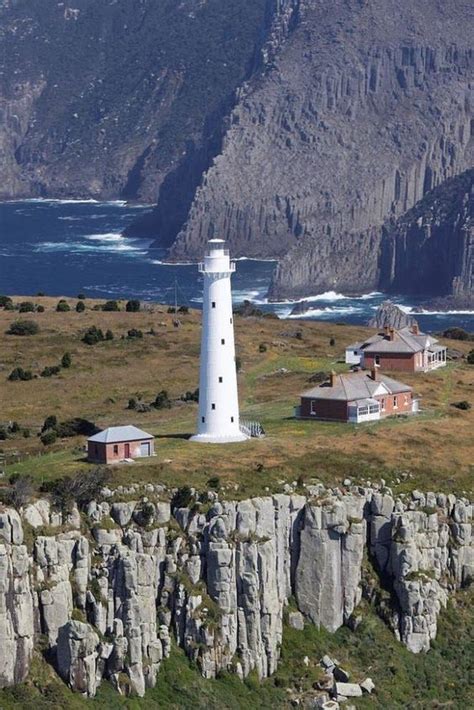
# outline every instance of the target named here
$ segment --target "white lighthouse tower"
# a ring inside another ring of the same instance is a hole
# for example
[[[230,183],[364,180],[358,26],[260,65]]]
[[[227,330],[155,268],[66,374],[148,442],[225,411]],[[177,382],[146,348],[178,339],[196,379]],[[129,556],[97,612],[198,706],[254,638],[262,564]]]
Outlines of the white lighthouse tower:
[[[239,413],[231,290],[231,275],[235,270],[235,263],[231,262],[223,239],[209,239],[209,248],[199,268],[204,280],[200,370],[198,432],[191,440],[206,443],[224,443],[244,441],[249,437],[240,431],[239,422]]]

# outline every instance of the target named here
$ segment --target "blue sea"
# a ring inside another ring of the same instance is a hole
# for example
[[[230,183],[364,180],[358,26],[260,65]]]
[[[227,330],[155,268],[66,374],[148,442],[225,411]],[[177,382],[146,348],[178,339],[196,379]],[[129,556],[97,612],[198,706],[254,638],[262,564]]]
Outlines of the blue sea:
[[[26,200],[0,203],[0,293],[8,295],[34,295],[40,292],[54,296],[74,296],[82,292],[90,297],[123,299],[135,298],[166,303],[174,303],[176,283],[179,304],[200,307],[202,283],[195,264],[167,264],[165,252],[149,248],[153,238],[136,240],[122,237],[121,233],[131,222],[152,208],[148,206],[129,205],[120,201],[109,202],[54,200]],[[387,295],[378,292],[367,294],[359,298],[346,297],[333,291],[305,299],[311,307],[299,317],[364,325]],[[294,302],[267,303],[266,294],[275,262],[239,259],[233,281],[233,296],[236,303],[248,299],[257,303],[263,310],[274,311],[281,317],[289,318]],[[439,331],[453,324],[474,331],[474,312],[425,312],[415,316],[426,331]],[[391,295],[390,299],[408,312],[416,310],[421,300]]]

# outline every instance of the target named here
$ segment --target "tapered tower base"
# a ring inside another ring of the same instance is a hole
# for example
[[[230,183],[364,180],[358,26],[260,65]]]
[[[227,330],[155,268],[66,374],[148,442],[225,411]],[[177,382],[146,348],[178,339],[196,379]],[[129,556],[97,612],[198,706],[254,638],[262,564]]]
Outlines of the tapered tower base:
[[[189,439],[191,442],[204,443],[214,443],[218,444],[227,443],[235,443],[247,441],[249,438],[248,436],[240,432],[240,433],[224,435],[225,436],[217,436],[210,434],[198,434],[193,436]]]

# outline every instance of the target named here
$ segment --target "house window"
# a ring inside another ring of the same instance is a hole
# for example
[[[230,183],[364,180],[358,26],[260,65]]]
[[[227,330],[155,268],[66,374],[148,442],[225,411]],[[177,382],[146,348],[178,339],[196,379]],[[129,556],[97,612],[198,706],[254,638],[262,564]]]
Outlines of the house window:
[[[224,345],[225,344],[225,340],[223,337],[221,340],[221,344]]]
[[[218,379],[219,383],[222,383],[223,381],[223,377],[220,376]]]
[[[375,355],[374,358],[374,363],[377,365],[381,364],[380,363],[380,355]]]
[[[385,410],[385,398],[382,398],[380,402],[381,406],[381,411],[384,412]]]
[[[409,399],[407,394],[405,394],[404,397],[404,404],[407,405],[408,405],[408,401]]]
[[[211,306],[213,307],[211,308],[215,308],[216,306],[216,302],[212,302]]]
[[[369,410],[368,407],[369,406],[362,406],[358,408],[358,415],[367,415]]]
[[[315,414],[316,416],[316,402],[315,400],[311,400],[310,405],[310,414],[314,416]]]
[[[353,353],[353,355],[357,356],[358,355],[358,351],[356,350],[354,350]]]
[[[114,445],[113,447],[113,451],[114,455],[118,455],[119,451],[119,449],[118,445]]]
[[[232,424],[234,421],[234,417],[232,416],[230,418]]]
[[[205,416],[202,416],[201,419],[202,423],[205,423]]]
[[[214,410],[216,409],[216,407],[215,403],[212,403],[211,405],[211,409]]]
[[[395,396],[393,398],[393,408],[396,409],[398,408],[398,398],[399,397]]]
[[[374,404],[369,406],[369,413],[373,414],[379,412],[379,408],[378,404]]]

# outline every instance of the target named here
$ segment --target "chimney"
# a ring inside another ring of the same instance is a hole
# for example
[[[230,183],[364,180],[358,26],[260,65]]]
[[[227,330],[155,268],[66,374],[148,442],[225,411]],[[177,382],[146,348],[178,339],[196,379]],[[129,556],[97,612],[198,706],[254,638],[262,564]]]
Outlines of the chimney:
[[[392,340],[393,342],[394,338],[395,331],[393,327],[390,327],[389,332],[389,338],[391,342]]]
[[[385,336],[389,336],[389,327],[390,326],[386,325],[384,327],[384,334]]]
[[[335,387],[336,383],[336,378],[337,376],[335,371],[333,369],[330,374],[330,385],[331,387]]]
[[[371,378],[375,381],[379,380],[378,379],[378,366],[374,364],[372,368],[371,369]]]
[[[414,323],[412,326],[411,330],[412,334],[417,335],[419,335],[419,327],[417,323]]]

